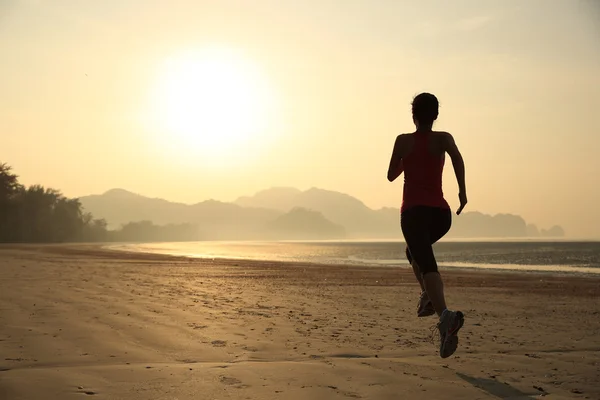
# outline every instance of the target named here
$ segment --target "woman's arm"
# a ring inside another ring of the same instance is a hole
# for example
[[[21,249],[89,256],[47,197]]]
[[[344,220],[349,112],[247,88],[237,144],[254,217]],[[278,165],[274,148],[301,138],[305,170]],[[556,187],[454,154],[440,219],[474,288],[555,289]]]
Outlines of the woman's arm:
[[[403,167],[401,155],[401,138],[402,137],[398,136],[395,141],[393,150],[389,166],[387,175],[387,179],[392,182],[400,176],[403,171]]]
[[[454,169],[459,189],[459,199],[460,205],[456,213],[459,215],[467,204],[467,199],[465,177],[465,167],[463,158],[456,144],[454,139],[450,133],[446,133],[445,140],[446,138],[446,152],[450,155]]]

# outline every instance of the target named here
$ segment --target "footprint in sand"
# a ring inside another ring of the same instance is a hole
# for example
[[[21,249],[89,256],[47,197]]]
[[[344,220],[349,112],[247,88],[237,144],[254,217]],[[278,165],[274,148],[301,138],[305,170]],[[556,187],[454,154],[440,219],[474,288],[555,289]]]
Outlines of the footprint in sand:
[[[220,375],[219,379],[222,384],[235,387],[236,388],[240,389],[249,387],[249,385],[242,384],[242,382],[238,379],[233,377],[221,376]]]
[[[78,389],[80,390],[77,392],[83,394],[88,395],[95,395],[96,393],[90,390],[85,390],[83,387],[79,386]]]
[[[215,347],[225,347],[227,343],[226,341],[220,340],[215,340],[210,343]]]
[[[330,385],[328,388],[332,389],[338,393],[346,397],[355,398],[362,398],[362,396],[360,394],[353,392],[346,391],[342,390],[335,386]]]
[[[188,327],[190,327],[194,329],[203,329],[208,327],[207,325],[203,325],[195,323],[187,323]]]
[[[232,377],[221,376],[220,378],[220,382],[226,385],[237,385],[241,384],[241,381],[239,379]]]

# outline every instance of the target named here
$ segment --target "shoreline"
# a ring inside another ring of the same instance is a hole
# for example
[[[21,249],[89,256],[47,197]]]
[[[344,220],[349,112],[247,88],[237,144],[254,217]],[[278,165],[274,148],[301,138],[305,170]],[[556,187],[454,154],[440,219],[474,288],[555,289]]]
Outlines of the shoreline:
[[[34,250],[44,253],[50,253],[58,255],[91,257],[110,260],[121,260],[131,262],[149,262],[153,263],[168,262],[196,267],[218,267],[227,266],[232,269],[250,272],[259,271],[279,271],[291,278],[301,279],[304,274],[298,271],[322,271],[324,276],[329,271],[333,274],[345,271],[366,277],[359,284],[372,285],[366,281],[369,277],[380,277],[393,280],[392,285],[398,284],[419,287],[408,263],[404,266],[375,266],[344,264],[327,264],[311,262],[266,260],[259,259],[207,257],[203,258],[169,254],[116,249],[100,244],[87,244],[52,245],[38,244],[13,245],[7,247],[17,250]],[[517,284],[521,289],[539,293],[556,294],[568,286],[577,289],[568,291],[570,295],[581,296],[600,296],[600,274],[570,273],[546,271],[527,271],[475,268],[441,267],[440,271],[446,284],[453,285],[476,287],[486,287],[514,291]],[[384,285],[378,282],[374,286]],[[0,244],[0,251],[5,247]]]
[[[410,270],[410,264],[406,263],[391,264],[381,263],[328,263],[313,261],[302,261],[239,257],[215,256],[206,256],[190,254],[178,254],[174,252],[149,251],[125,249],[121,246],[147,244],[149,243],[139,243],[115,244],[107,243],[39,244],[32,243],[16,244],[0,244],[0,249],[29,250],[67,254],[92,255],[104,258],[114,258],[121,254],[133,259],[139,258],[143,259],[148,258],[155,260],[181,260],[196,261],[202,264],[209,263],[217,263],[242,264],[252,266],[258,263],[269,264],[281,264],[282,266],[295,267],[309,266],[323,268],[337,268],[379,270]],[[438,262],[440,273],[449,274],[457,273],[490,274],[501,275],[538,276],[573,277],[595,279],[600,280],[600,268],[590,267],[565,266],[557,265],[565,270],[547,269],[526,269],[530,267],[538,267],[547,268],[554,267],[554,265],[532,265],[524,264],[516,265],[517,268],[503,268],[506,264],[445,263]],[[588,272],[578,270],[570,271],[569,268],[592,270]],[[480,268],[476,265],[485,265]]]
[[[367,260],[350,258],[346,261],[340,260],[333,260],[329,262],[305,260],[301,261],[270,258],[236,256],[206,255],[182,251],[154,249],[143,248],[155,243],[129,243],[127,244],[118,244],[102,245],[103,249],[136,253],[161,255],[201,260],[213,260],[240,261],[247,260],[267,262],[279,262],[289,264],[306,263],[324,266],[347,266],[361,268],[367,267],[372,268],[410,268],[410,264],[396,260]],[[441,261],[437,263],[441,270],[469,271],[476,272],[482,271],[530,274],[552,274],[564,276],[600,276],[600,267],[594,267],[587,265],[518,264],[502,263],[446,262]],[[320,241],[316,242],[304,241],[295,241],[290,243],[308,244],[319,243],[347,243],[345,242],[336,242]],[[251,241],[245,243],[289,243],[284,241],[276,242],[257,242]],[[215,243],[236,244],[236,242],[220,241]],[[173,244],[169,242],[160,242],[155,245]],[[138,247],[130,250],[129,246]],[[190,242],[194,244],[203,242]],[[502,242],[489,242],[493,244]],[[552,242],[539,242],[543,244]]]

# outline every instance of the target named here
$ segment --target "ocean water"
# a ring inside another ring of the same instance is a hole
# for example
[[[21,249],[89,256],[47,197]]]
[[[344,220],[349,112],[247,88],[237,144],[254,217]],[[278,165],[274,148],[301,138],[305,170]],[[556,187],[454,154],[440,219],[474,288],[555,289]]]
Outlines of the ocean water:
[[[405,255],[405,244],[401,241],[359,241],[275,241],[265,242],[251,241],[231,242],[219,241],[167,243],[121,244],[110,247],[128,251],[145,252],[203,258],[220,258],[302,262],[364,266],[409,267]],[[473,268],[520,271],[545,271],[586,274],[600,274],[600,242],[555,240],[551,241],[516,240],[486,241],[447,240],[434,244],[434,250],[440,267],[468,269]]]

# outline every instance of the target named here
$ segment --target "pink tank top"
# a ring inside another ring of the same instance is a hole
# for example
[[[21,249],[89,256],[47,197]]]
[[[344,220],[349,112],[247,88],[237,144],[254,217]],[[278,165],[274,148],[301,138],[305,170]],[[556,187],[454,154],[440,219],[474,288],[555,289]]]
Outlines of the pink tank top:
[[[403,158],[404,181],[403,198],[401,212],[413,206],[426,206],[449,209],[449,206],[444,197],[442,189],[442,176],[444,165],[445,157],[431,155],[428,148],[431,133],[414,133],[414,146],[410,154]]]

